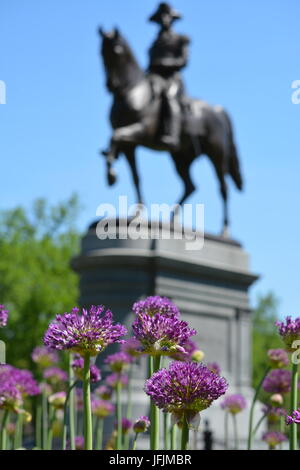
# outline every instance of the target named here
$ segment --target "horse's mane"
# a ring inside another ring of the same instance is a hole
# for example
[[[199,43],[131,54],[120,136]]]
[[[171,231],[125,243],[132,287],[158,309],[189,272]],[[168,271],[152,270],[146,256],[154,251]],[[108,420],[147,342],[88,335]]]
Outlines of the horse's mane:
[[[118,32],[118,36],[104,39],[102,50],[103,59],[106,71],[108,86],[111,91],[121,91],[131,89],[140,81],[144,78],[144,72],[140,67],[126,39]],[[123,52],[119,54],[114,53],[113,49],[115,40],[123,47]],[[106,45],[104,41],[108,41]]]

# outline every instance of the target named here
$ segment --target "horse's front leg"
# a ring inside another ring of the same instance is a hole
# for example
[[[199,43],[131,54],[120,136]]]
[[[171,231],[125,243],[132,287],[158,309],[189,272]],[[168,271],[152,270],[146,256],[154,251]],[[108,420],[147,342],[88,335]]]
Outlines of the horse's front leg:
[[[135,149],[136,148],[132,147],[125,150],[124,149],[124,153],[126,157],[130,167],[134,184],[136,189],[137,201],[139,205],[143,205],[143,200],[140,187],[140,180],[139,175],[137,169],[135,154]]]
[[[117,176],[113,166],[114,161],[118,158],[119,153],[117,144],[111,138],[110,147],[107,149],[109,150],[101,151],[101,154],[105,157],[106,161],[106,169],[107,181],[110,187],[111,186],[117,181]]]

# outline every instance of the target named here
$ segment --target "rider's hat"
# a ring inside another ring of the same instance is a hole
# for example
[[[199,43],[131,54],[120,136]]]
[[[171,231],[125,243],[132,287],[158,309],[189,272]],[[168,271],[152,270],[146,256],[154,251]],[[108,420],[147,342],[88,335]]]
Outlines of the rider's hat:
[[[162,15],[166,15],[164,14],[170,15],[173,20],[179,19],[182,17],[180,13],[175,10],[168,4],[164,2],[161,2],[157,10],[149,19],[149,21],[159,23],[160,25],[161,21]]]

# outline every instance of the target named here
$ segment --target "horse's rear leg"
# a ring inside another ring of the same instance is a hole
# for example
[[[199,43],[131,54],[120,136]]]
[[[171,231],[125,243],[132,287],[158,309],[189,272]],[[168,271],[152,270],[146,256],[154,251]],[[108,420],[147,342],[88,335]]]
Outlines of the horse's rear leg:
[[[226,170],[224,166],[223,161],[220,159],[217,160],[211,159],[217,175],[219,183],[221,196],[222,196],[223,204],[223,230],[222,234],[225,236],[229,235],[228,234],[229,219],[228,212],[228,193],[227,184],[225,178]]]

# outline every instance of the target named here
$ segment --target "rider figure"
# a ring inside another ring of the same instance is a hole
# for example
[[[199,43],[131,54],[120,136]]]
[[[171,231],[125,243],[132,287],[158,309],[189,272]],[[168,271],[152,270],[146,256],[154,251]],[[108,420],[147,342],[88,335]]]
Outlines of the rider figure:
[[[189,37],[175,33],[171,28],[174,21],[181,18],[181,15],[170,7],[167,3],[161,3],[156,12],[149,19],[149,21],[158,23],[161,27],[157,38],[154,42],[149,52],[150,58],[150,62],[148,70],[154,87],[159,88],[162,100],[161,115],[161,121],[159,131],[159,139],[161,143],[175,149],[179,143],[181,128],[181,109],[183,104],[184,92],[184,87],[179,71],[187,65]]]

